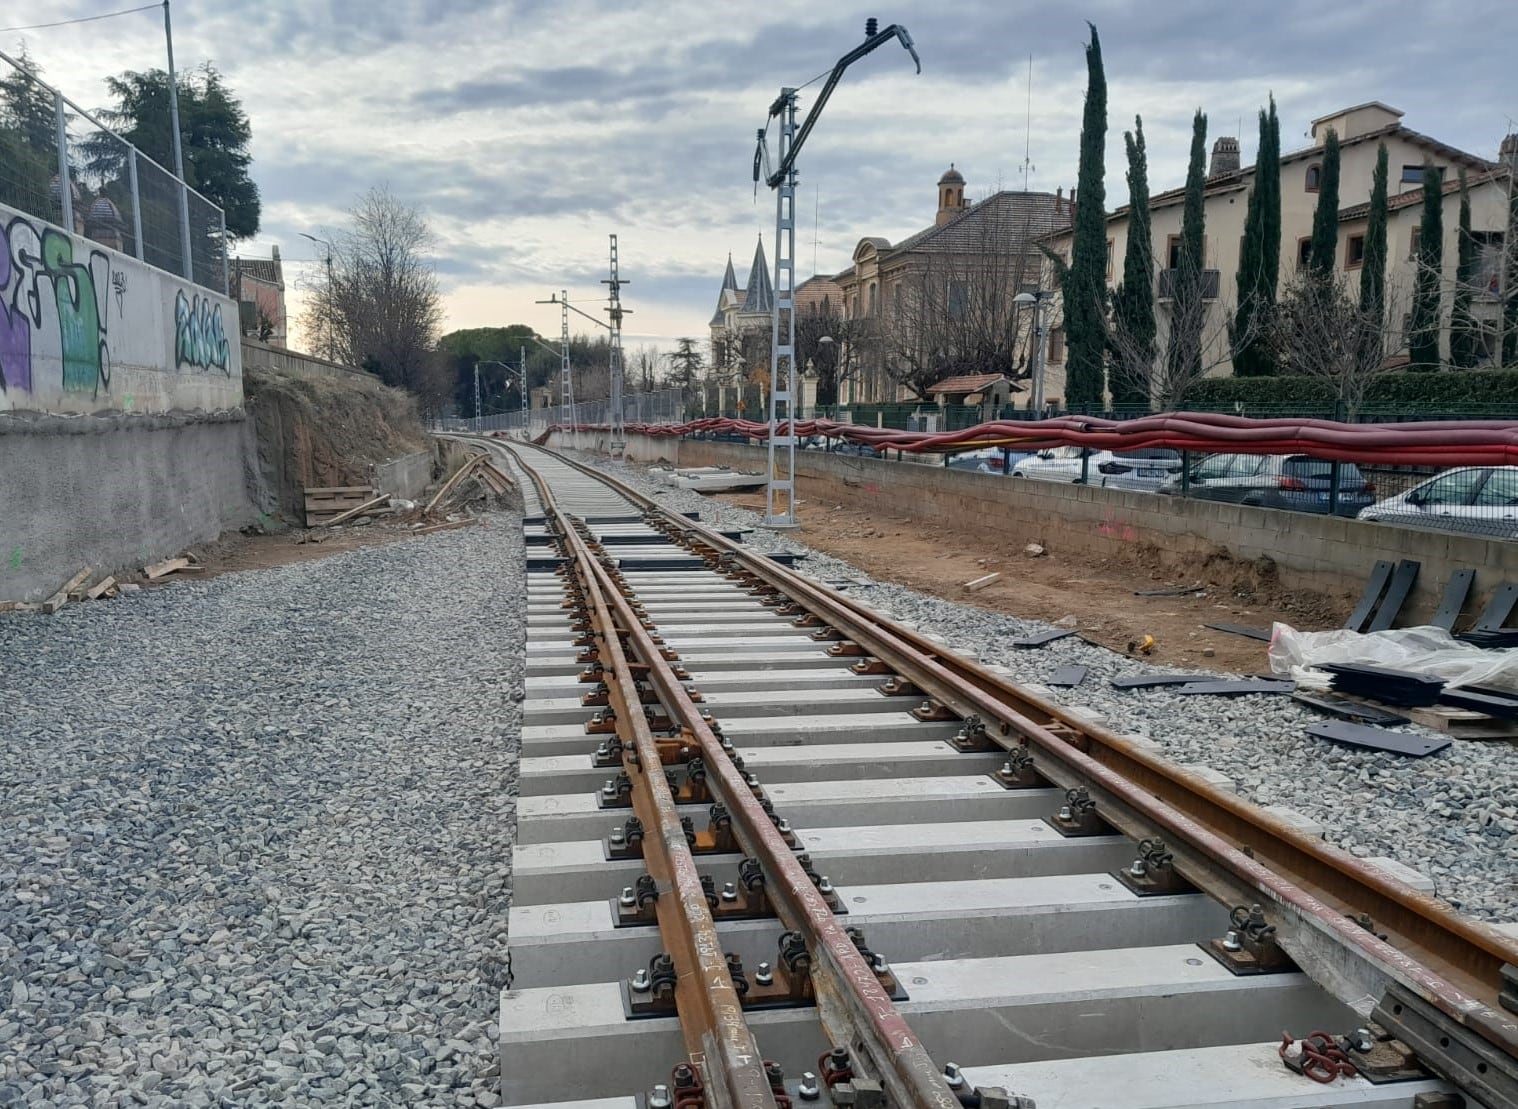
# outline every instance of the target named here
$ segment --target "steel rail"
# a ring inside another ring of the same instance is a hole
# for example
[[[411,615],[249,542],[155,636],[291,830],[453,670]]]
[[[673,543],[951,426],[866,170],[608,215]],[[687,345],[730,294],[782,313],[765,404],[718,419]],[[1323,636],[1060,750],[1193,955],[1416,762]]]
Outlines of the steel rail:
[[[1289,917],[1355,954],[1509,1056],[1518,1057],[1518,1018],[1499,1008],[1503,965],[1518,965],[1518,945],[1315,837],[1311,837],[1242,798],[1221,791],[1099,725],[1074,716],[854,602],[670,510],[611,476],[557,455],[568,464],[604,482],[664,522],[669,531],[727,556],[831,625],[953,711],[995,723],[991,737],[1006,749],[1025,744],[1047,756],[1038,769],[1055,784],[1096,786],[1103,817],[1129,835],[1169,834],[1178,869],[1203,889],[1253,891],[1280,906]],[[1302,966],[1319,971],[1345,991],[1358,981],[1328,954],[1314,950],[1306,935],[1281,934],[1282,945]],[[1369,914],[1385,941],[1346,915]]]
[[[661,895],[655,901],[658,927],[677,970],[676,1009],[691,1062],[702,1066],[710,1109],[774,1109],[777,1105],[760,1050],[746,1020],[660,758],[657,743],[644,716],[640,693],[620,641],[627,629],[640,628],[639,619],[573,526],[572,519],[558,507],[541,475],[522,464],[537,485],[546,514],[551,514],[580,586],[600,652],[610,704],[622,739],[638,753],[637,764],[625,766],[634,785],[633,809],[645,828],[644,862]]]
[[[620,615],[631,652],[648,668],[648,677],[671,717],[695,741],[706,766],[708,784],[730,813],[734,833],[745,854],[758,860],[766,878],[766,890],[784,927],[802,934],[810,954],[813,989],[824,1030],[835,1044],[866,1055],[893,1105],[923,1109],[961,1109],[957,1095],[882,985],[753,793],[746,780],[661,651],[602,567],[592,561],[592,571],[612,589],[611,606]],[[552,501],[542,478],[518,456],[518,461],[538,485],[546,507]],[[642,766],[659,767],[658,757],[639,755]],[[662,772],[647,776],[656,784],[663,782]]]

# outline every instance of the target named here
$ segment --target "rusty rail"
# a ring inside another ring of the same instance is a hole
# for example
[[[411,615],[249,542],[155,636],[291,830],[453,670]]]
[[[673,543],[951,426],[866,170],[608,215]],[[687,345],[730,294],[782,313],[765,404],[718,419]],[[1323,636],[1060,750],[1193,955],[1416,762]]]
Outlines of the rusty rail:
[[[840,595],[668,509],[611,476],[560,456],[563,461],[605,482],[660,521],[670,534],[739,566],[798,603],[960,716],[978,715],[990,724],[991,738],[1007,750],[1021,745],[1039,753],[1038,771],[1057,785],[1091,787],[1106,820],[1134,838],[1161,832],[1171,837],[1178,871],[1215,897],[1266,898],[1281,921],[1281,943],[1304,968],[1317,969],[1348,991],[1337,954],[1317,949],[1316,938],[1353,953],[1372,973],[1350,978],[1354,985],[1399,983],[1509,1057],[1518,1057],[1518,1018],[1502,1009],[1513,1000],[1503,993],[1503,968],[1518,965],[1518,944],[1317,838],[1304,833],[1248,801],[1222,791],[1101,726],[1081,719]],[[1385,940],[1350,918],[1368,913]]]
[[[655,903],[659,930],[674,963],[677,976],[676,1009],[691,1062],[704,1065],[706,1094],[712,1109],[777,1109],[759,1047],[743,1016],[742,1008],[680,819],[621,639],[628,629],[640,628],[639,619],[576,531],[570,518],[558,509],[545,482],[529,468],[546,511],[551,513],[579,587],[603,664],[609,700],[621,739],[638,753],[637,762],[626,767],[633,784],[633,810],[645,828],[644,863],[662,895]]]

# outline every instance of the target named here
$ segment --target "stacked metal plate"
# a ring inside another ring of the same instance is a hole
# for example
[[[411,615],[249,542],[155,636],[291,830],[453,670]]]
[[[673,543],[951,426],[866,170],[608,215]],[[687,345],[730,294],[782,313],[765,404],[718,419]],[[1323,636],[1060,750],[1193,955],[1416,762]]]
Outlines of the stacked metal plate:
[[[1434,705],[1438,700],[1445,684],[1443,679],[1387,667],[1349,663],[1320,664],[1317,668],[1333,674],[1332,687],[1335,692],[1368,698],[1382,703],[1409,707]]]

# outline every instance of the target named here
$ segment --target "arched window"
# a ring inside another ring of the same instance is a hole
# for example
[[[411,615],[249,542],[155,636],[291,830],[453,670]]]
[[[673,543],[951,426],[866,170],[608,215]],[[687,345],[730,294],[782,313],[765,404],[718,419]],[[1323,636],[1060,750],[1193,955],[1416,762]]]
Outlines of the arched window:
[[[869,287],[869,316],[873,318],[878,315],[878,285],[872,283]]]
[[[1317,163],[1313,163],[1307,167],[1305,178],[1305,189],[1309,192],[1316,192],[1319,190],[1321,175],[1321,165]]]

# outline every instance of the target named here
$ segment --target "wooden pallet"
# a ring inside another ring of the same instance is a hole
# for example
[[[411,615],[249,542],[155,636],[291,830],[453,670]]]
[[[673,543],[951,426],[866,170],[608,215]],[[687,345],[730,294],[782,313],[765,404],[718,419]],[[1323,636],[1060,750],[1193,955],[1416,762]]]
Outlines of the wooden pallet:
[[[305,508],[306,526],[311,527],[317,526],[347,511],[374,499],[376,492],[371,486],[346,487],[305,488]]]
[[[1370,699],[1337,692],[1333,695],[1362,703],[1405,717],[1412,722],[1459,740],[1481,741],[1500,740],[1518,740],[1518,721],[1511,721],[1469,710],[1440,706],[1412,707],[1390,705]]]

